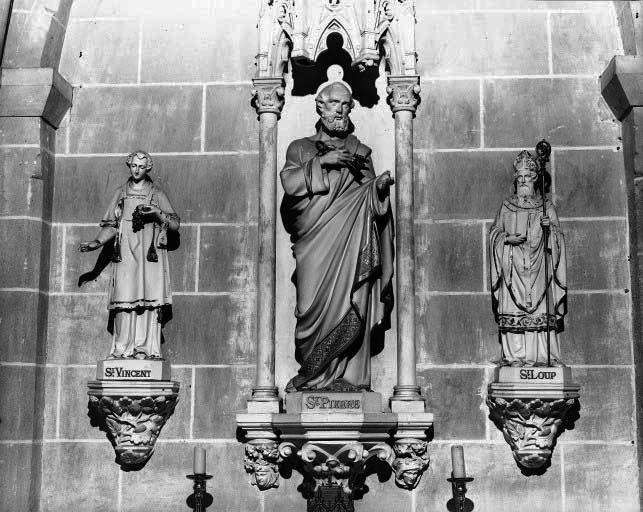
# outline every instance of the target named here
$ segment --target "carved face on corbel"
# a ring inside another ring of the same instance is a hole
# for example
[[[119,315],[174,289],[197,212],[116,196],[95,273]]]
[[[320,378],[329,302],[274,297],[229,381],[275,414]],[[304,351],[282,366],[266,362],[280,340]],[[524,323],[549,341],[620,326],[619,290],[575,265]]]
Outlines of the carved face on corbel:
[[[349,115],[354,105],[351,93],[342,83],[336,82],[330,84],[319,92],[316,98],[317,113],[320,115],[322,124],[326,132],[332,135],[340,135],[348,131],[350,124],[350,120]]]
[[[399,486],[407,489],[411,489],[415,488],[421,476],[424,464],[424,462],[418,457],[409,457],[396,458],[393,464],[393,468],[395,475],[395,481]]]
[[[396,457],[392,464],[392,468],[395,474],[395,480],[398,486],[407,489],[414,489],[418,484],[422,474],[429,463],[429,457],[427,451],[425,442],[415,441],[404,441],[396,443],[395,448]]]
[[[254,466],[254,472],[252,478],[252,484],[263,490],[278,486],[278,480],[279,476],[278,472],[278,468],[276,464],[272,464],[264,460],[258,460]]]
[[[250,474],[250,481],[252,485],[256,485],[260,490],[265,490],[279,486],[278,459],[278,451],[274,442],[254,444],[249,443],[245,445],[246,456],[244,465],[246,472]]]

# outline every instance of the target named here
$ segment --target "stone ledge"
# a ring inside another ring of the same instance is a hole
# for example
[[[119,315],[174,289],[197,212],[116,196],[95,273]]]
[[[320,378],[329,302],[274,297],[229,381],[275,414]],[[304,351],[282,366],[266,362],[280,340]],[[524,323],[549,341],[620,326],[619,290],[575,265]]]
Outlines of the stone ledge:
[[[57,129],[72,103],[72,87],[54,68],[20,68],[16,69],[0,69],[0,117],[40,117]]]
[[[118,380],[108,381],[103,380],[99,381],[89,381],[87,385],[88,387],[88,395],[93,396],[107,396],[111,397],[118,396],[138,397],[159,396],[175,396],[178,394],[180,383],[176,381],[164,381]]]
[[[574,383],[556,384],[532,383],[493,383],[489,385],[489,396],[495,399],[500,398],[507,400],[536,398],[549,400],[564,399],[574,399],[579,397],[580,386]]]
[[[643,64],[643,57],[633,56],[614,56],[600,77],[601,94],[610,108],[620,122],[627,116],[632,107],[643,106]]]
[[[397,415],[392,413],[320,413],[280,414],[273,415],[272,420],[273,428],[280,432],[281,439],[287,441],[298,440],[336,442],[349,440],[363,442],[382,442],[389,438],[389,432],[397,427]]]

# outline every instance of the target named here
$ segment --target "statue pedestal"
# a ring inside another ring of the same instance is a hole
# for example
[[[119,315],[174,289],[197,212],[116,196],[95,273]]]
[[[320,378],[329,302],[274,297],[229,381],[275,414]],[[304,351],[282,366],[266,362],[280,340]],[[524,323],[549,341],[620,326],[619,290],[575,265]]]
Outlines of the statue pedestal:
[[[171,370],[169,362],[164,360],[109,359],[97,362],[97,380],[88,382],[89,413],[93,426],[97,426],[106,433],[115,450],[117,463],[127,470],[142,468],[152,455],[156,440],[167,420],[172,415],[178,399],[179,382],[171,381]]]
[[[397,485],[409,489],[415,488],[428,464],[427,432],[433,425],[433,415],[429,413],[397,413],[388,411],[383,407],[381,394],[372,392],[337,392],[311,391],[290,393],[285,397],[285,413],[245,413],[237,415],[237,424],[245,435],[246,447],[245,469],[251,476],[251,483],[262,490],[278,486],[279,467],[283,469],[282,474],[290,474],[294,468],[304,476],[302,493],[308,500],[309,510],[324,510],[326,497],[341,493],[344,500],[352,506],[353,499],[362,497],[365,479],[385,463],[393,468]]]
[[[578,402],[580,386],[573,382],[571,367],[500,367],[495,370],[494,381],[489,385],[487,400],[491,418],[501,431],[511,448],[515,459],[519,466],[526,470],[536,470],[547,467],[550,462],[557,438],[564,429],[564,420],[573,421],[572,411],[578,408]]]
[[[163,360],[114,359],[101,360],[97,362],[97,366],[96,379],[101,380],[163,381],[171,379],[171,367],[169,361]]]

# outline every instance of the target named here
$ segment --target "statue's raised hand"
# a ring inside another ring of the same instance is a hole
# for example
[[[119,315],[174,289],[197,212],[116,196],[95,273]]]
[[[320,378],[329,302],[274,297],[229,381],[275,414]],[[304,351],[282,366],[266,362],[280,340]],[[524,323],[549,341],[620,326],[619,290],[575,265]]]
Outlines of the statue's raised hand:
[[[78,247],[79,252],[88,252],[93,251],[101,247],[102,245],[99,241],[95,240],[91,241],[85,242],[80,243]]]
[[[345,149],[334,149],[320,156],[320,164],[324,167],[351,167],[355,164],[353,156],[350,152]]]
[[[135,208],[144,223],[155,222],[161,222],[162,210],[156,206],[152,205],[140,205]]]

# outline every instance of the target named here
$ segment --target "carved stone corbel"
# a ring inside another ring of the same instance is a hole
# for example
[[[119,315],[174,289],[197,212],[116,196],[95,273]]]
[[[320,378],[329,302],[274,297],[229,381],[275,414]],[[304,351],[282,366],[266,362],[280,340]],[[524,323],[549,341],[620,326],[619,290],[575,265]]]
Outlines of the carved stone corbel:
[[[426,440],[405,438],[396,440],[393,447],[395,454],[395,458],[391,465],[395,475],[395,480],[397,485],[402,488],[410,490],[416,488],[424,472],[429,467],[430,458],[428,452],[428,444]]]
[[[244,467],[246,472],[250,474],[250,484],[257,486],[261,491],[279,487],[279,470],[278,466],[279,458],[279,453],[277,444],[274,440],[266,439],[254,439],[246,443],[245,448],[245,454]]]
[[[543,399],[539,398],[527,399],[516,398],[512,400],[491,396],[486,399],[491,418],[499,429],[503,432],[503,436],[512,449],[514,458],[521,467],[531,470],[544,467],[550,462],[557,438],[562,432],[562,425],[568,413],[573,409],[578,407],[578,398]]]
[[[117,463],[126,470],[140,468],[149,460],[154,451],[155,443],[165,423],[173,413],[178,400],[178,383],[173,381],[159,382],[127,382],[94,381],[89,383],[89,415],[93,425],[105,431],[115,450]]]
[[[371,462],[381,461],[391,465],[394,458],[393,450],[388,444],[378,443],[367,450],[361,442],[349,442],[337,448],[337,443],[333,442],[329,444],[306,442],[298,449],[292,442],[283,442],[279,447],[279,452],[283,461],[294,456],[300,461],[305,482],[308,486],[309,511],[311,506],[311,501],[320,500],[326,492],[321,488],[339,488],[351,504],[353,499],[362,497],[365,491],[365,478],[370,470],[369,466]]]

